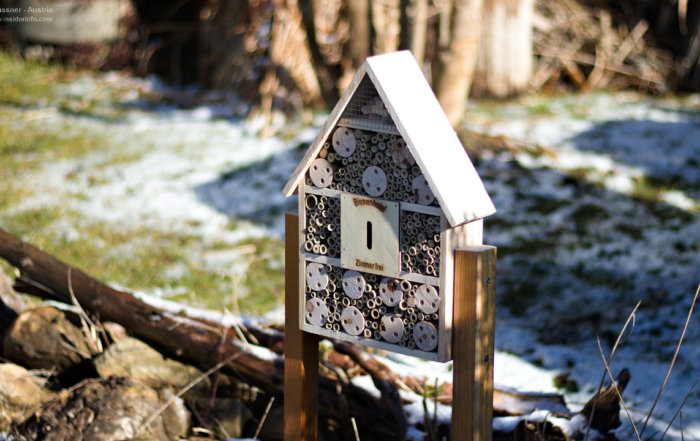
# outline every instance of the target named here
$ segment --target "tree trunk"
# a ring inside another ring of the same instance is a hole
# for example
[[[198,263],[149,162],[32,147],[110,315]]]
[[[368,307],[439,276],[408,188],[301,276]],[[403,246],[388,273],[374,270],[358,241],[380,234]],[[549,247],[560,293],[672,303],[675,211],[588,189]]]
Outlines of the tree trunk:
[[[413,18],[411,28],[411,34],[410,49],[419,65],[423,68],[423,64],[425,53],[428,19],[428,0],[412,0]]]
[[[397,51],[399,46],[400,34],[400,20],[401,16],[400,5],[400,0],[376,0],[371,2],[372,19],[375,33],[374,50],[374,54],[379,54]],[[352,34],[355,35],[354,29]]]
[[[322,97],[327,108],[332,109],[339,98],[340,94],[337,88],[337,82],[341,75],[339,66],[335,66],[327,63],[321,51],[317,38],[313,0],[298,0],[303,25],[306,35],[306,40],[321,91]]]
[[[359,68],[360,66],[370,54],[371,48],[371,31],[370,20],[371,18],[368,0],[354,0],[346,2],[346,9],[352,36],[348,42],[348,48],[353,70]]]
[[[456,0],[454,6],[450,43],[442,57],[442,66],[434,85],[437,97],[453,127],[457,126],[463,115],[466,101],[472,81],[477,58],[480,34],[480,19],[483,0]]]
[[[501,98],[517,94],[528,88],[532,67],[532,22],[534,6],[534,0],[493,0],[484,2],[482,17],[482,27],[478,58],[472,91],[472,96],[492,96]]]

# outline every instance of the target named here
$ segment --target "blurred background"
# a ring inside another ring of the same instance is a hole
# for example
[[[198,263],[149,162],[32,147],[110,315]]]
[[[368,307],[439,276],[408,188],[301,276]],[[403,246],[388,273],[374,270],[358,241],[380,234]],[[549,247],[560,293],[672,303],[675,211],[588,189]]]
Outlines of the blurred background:
[[[485,220],[485,242],[499,247],[496,381],[507,386],[565,393],[570,403],[582,405],[598,384],[602,368],[596,335],[608,350],[637,301],[641,301],[634,330],[616,356],[613,372],[628,366],[633,377],[627,392],[633,416],[643,418],[668,367],[700,277],[700,1],[690,0],[330,0],[0,0],[0,226],[103,281],[138,292],[140,296],[276,320],[282,320],[283,214],[296,203],[281,196],[282,187],[356,70],[367,56],[404,49],[412,51],[476,166],[499,213]],[[700,439],[700,393],[691,386],[700,373],[700,326],[695,315],[651,429],[662,432],[685,396],[685,439]],[[522,376],[524,363],[536,371],[535,378]],[[625,424],[619,437],[632,438],[631,427]]]

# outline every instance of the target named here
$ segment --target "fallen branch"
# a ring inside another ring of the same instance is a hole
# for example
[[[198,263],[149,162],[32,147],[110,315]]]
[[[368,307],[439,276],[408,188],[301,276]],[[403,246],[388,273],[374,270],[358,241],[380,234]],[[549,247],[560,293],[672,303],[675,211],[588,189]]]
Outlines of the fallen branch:
[[[116,290],[28,244],[0,229],[0,256],[21,271],[21,277],[15,287],[20,290],[24,288],[34,294],[71,304],[71,290],[81,306],[102,321],[111,321],[121,325],[136,336],[159,349],[169,356],[204,367],[214,366],[222,360],[231,360],[220,368],[222,372],[280,398],[283,393],[284,371],[283,359],[275,354],[258,347],[240,342],[234,329],[223,329],[220,325],[178,316],[143,302],[129,293]],[[393,418],[384,412],[385,405],[368,392],[351,384],[344,389],[349,412],[357,419],[360,429],[373,437],[381,437],[393,441],[401,431],[396,428]],[[337,382],[329,376],[321,374],[319,384],[319,408],[322,417],[337,420],[343,420],[346,414],[339,406],[336,389]],[[265,332],[258,332],[256,338],[261,341],[265,336]]]
[[[72,305],[77,302],[86,312],[99,320],[119,323],[136,336],[159,349],[168,356],[222,372],[245,383],[263,390],[274,397],[282,397],[284,372],[283,359],[277,355],[283,353],[284,333],[276,329],[254,326],[249,327],[227,328],[220,324],[198,318],[182,316],[151,305],[126,292],[116,290],[28,244],[0,229],[0,256],[19,269],[21,273],[14,284],[17,290]],[[414,377],[399,377],[379,361],[355,345],[334,341],[334,350],[322,362],[327,369],[321,369],[319,381],[319,417],[336,421],[341,427],[352,421],[363,439],[397,439],[405,432],[407,424],[399,391],[399,385],[423,396],[422,381]],[[571,416],[560,394],[528,394],[511,391],[495,390],[495,415],[522,415],[531,413],[538,409],[547,409],[554,414],[566,417]],[[348,376],[358,375],[367,371],[380,393],[379,398],[350,382]],[[528,439],[529,426],[518,425],[509,439]],[[451,385],[445,384],[448,393],[435,399],[444,404],[451,404]],[[254,345],[241,341],[242,339],[259,343]]]

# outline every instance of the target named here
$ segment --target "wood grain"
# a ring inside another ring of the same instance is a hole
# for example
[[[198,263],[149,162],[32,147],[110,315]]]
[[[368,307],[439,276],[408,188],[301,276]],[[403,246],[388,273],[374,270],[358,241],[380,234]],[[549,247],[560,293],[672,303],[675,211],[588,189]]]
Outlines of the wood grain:
[[[489,246],[474,246],[457,250],[455,255],[454,318],[453,347],[453,400],[451,432],[451,441],[490,441],[492,437],[493,397],[493,374],[496,248]]]
[[[367,73],[375,86],[386,107],[433,191],[451,226],[455,226],[491,215],[495,209],[474,167],[423,74],[412,55],[407,50],[368,58],[365,64]]]
[[[319,356],[318,349],[318,336],[303,332],[298,325],[303,312],[299,307],[299,250],[298,231],[299,217],[293,214],[286,214],[285,219],[286,240],[285,247],[285,321],[284,410],[284,441],[313,441],[317,440],[318,414]]]
[[[483,243],[483,220],[477,220],[451,229],[446,218],[442,215],[441,222],[440,242],[442,251],[440,255],[440,313],[438,356],[438,361],[447,361],[451,359],[452,341],[453,311],[454,299],[453,295],[454,291],[455,251],[461,247],[480,245]]]
[[[296,192],[298,187],[303,181],[304,176],[314,159],[316,158],[329,136],[353,95],[366,73],[366,63],[359,68],[350,84],[347,88],[338,102],[331,112],[328,118],[314,140],[309,147],[304,156],[285,185],[283,192],[284,196],[290,196]]]

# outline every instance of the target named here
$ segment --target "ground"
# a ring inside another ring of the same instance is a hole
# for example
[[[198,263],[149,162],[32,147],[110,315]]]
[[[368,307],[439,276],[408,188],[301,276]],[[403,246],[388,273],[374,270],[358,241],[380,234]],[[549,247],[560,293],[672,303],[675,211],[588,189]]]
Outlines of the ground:
[[[671,361],[688,314],[700,275],[700,96],[653,98],[627,93],[601,92],[587,95],[529,96],[513,102],[470,102],[462,136],[499,213],[485,220],[485,242],[498,247],[496,383],[516,389],[563,392],[572,408],[579,409],[596,388],[604,371],[596,336],[606,355],[639,300],[633,330],[626,333],[611,365],[613,375],[626,366],[633,376],[625,396],[638,429],[651,407]],[[281,321],[283,213],[295,206],[294,198],[284,199],[280,190],[324,120],[323,114],[285,122],[251,117],[251,106],[223,93],[168,89],[155,78],[138,79],[119,74],[94,75],[16,61],[2,54],[0,66],[0,226],[106,281],[151,297]],[[682,413],[684,439],[700,439],[700,386],[690,391],[700,372],[700,323],[696,312],[691,318],[683,343],[644,438],[658,439],[689,391]],[[448,376],[449,365],[426,364],[387,354],[392,367]],[[618,437],[632,440],[634,432],[626,417]],[[679,417],[665,439],[681,439]],[[275,136],[259,137],[265,125]]]

